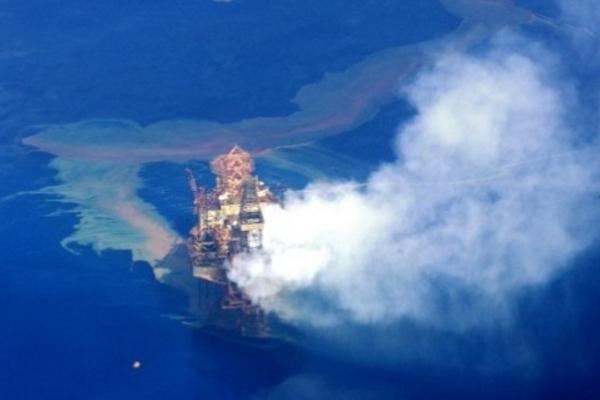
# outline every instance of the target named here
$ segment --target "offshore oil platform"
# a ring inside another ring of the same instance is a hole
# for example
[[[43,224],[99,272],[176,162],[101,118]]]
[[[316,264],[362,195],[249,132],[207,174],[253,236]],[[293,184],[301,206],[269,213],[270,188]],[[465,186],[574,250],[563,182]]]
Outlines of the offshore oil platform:
[[[262,208],[267,204],[275,202],[274,196],[266,185],[253,175],[254,163],[249,153],[235,145],[229,152],[214,159],[211,164],[211,170],[216,176],[216,186],[211,192],[198,185],[191,170],[187,169],[189,186],[193,194],[194,211],[197,217],[197,222],[190,232],[187,244],[193,275],[197,286],[195,302],[196,313],[204,317],[203,325],[233,332],[242,336],[260,338],[269,336],[270,328],[267,317],[262,309],[251,301],[247,294],[228,278],[228,270],[231,261],[236,254],[259,251],[262,246],[262,234],[264,223]]]

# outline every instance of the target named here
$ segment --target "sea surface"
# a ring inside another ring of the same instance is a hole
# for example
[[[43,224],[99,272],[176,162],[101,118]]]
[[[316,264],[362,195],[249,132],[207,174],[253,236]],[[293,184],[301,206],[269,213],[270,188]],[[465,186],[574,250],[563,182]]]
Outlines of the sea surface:
[[[194,331],[176,320],[186,309],[186,296],[156,280],[149,263],[132,260],[132,252],[72,244],[66,249],[60,242],[78,229],[80,209],[45,188],[61,183],[52,167],[53,156],[22,144],[21,140],[51,125],[106,118],[129,120],[144,125],[165,120],[210,120],[225,123],[258,117],[284,117],[298,110],[291,100],[302,86],[321,80],[327,73],[343,71],[377,51],[439,38],[456,30],[461,20],[436,1],[250,0],[104,1],[100,2],[3,0],[0,6],[0,181],[0,399],[84,399],[395,398],[565,398],[584,397],[598,389],[600,318],[596,308],[600,302],[600,255],[596,250],[578,260],[578,266],[518,302],[517,333],[474,332],[460,336],[429,331],[405,322],[385,328],[386,335],[402,341],[402,351],[384,360],[372,360],[375,333],[353,326],[338,328],[352,333],[356,355],[345,352],[342,343],[307,333],[305,341],[275,351],[246,347]],[[393,160],[392,142],[398,126],[414,113],[409,104],[396,100],[380,108],[376,115],[338,135],[319,139],[304,148],[280,150],[279,157],[307,168],[296,172],[265,159],[257,160],[257,171],[270,184],[299,189],[315,178],[363,180],[379,163]],[[136,194],[164,217],[182,238],[194,221],[183,167],[192,166],[202,183],[211,184],[206,159],[184,163],[164,161],[143,164],[139,173],[143,183]],[[536,364],[527,370],[515,370],[511,366],[524,364],[505,355],[522,343]]]

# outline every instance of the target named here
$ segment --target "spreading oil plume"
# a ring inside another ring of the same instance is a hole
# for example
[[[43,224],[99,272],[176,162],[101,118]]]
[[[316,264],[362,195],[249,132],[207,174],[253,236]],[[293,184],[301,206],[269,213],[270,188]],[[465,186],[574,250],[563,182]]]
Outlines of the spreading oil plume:
[[[57,183],[41,191],[75,207],[71,210],[79,220],[73,227],[74,232],[62,240],[62,246],[72,251],[88,246],[99,253],[110,249],[131,251],[133,259],[151,263],[157,278],[162,281],[169,269],[159,263],[181,239],[164,216],[151,204],[140,197],[138,191],[145,186],[139,173],[149,164],[155,162],[184,162],[201,159],[207,160],[229,149],[233,143],[265,156],[263,161],[282,170],[289,170],[308,178],[325,175],[325,171],[316,171],[304,162],[299,163],[278,149],[298,146],[347,131],[372,119],[382,107],[394,100],[396,84],[407,80],[445,46],[467,48],[482,43],[499,26],[539,25],[528,12],[505,1],[492,3],[475,0],[444,0],[443,5],[463,21],[457,29],[442,38],[384,49],[374,53],[344,70],[327,73],[319,80],[300,87],[291,102],[298,110],[287,115],[251,118],[229,122],[177,119],[158,121],[145,125],[126,119],[94,119],[35,127],[34,134],[23,139],[23,143],[55,156],[50,166],[57,171]],[[309,161],[317,164],[313,155]],[[0,87],[0,103],[3,95]]]
[[[410,318],[425,323],[460,329],[510,319],[510,299],[521,290],[547,282],[593,242],[598,220],[597,180],[598,164],[594,157],[594,143],[578,139],[581,135],[570,122],[577,109],[570,86],[557,78],[552,57],[540,50],[531,50],[529,55],[512,51],[511,39],[501,39],[485,55],[446,54],[401,93],[415,106],[417,116],[399,129],[395,146],[397,161],[381,166],[365,184],[318,182],[299,192],[288,192],[283,205],[264,209],[265,225],[262,253],[240,256],[233,261],[230,276],[260,305],[298,323],[331,324],[347,321],[369,323]],[[532,43],[520,43],[519,48],[533,49]]]

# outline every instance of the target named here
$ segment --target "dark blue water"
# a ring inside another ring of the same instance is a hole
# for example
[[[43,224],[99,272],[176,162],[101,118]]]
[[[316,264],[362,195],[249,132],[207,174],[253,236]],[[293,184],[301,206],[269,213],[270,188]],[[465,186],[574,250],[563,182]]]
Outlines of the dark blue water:
[[[4,0],[1,7],[0,35],[3,39],[0,69],[4,88],[15,96],[14,110],[22,114],[44,113],[41,122],[73,120],[102,117],[127,118],[143,123],[172,118],[202,118],[228,121],[248,117],[285,114],[295,110],[289,101],[301,86],[320,79],[325,72],[344,69],[372,52],[389,47],[433,38],[454,28],[458,22],[433,0],[415,2],[297,1],[239,0],[226,4],[205,0],[104,2]]]

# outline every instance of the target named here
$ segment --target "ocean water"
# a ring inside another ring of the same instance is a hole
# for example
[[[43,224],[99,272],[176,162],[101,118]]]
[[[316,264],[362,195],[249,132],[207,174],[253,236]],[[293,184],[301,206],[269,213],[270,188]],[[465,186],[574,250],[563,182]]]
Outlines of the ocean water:
[[[127,251],[106,251],[99,255],[82,246],[69,253],[58,243],[72,232],[78,221],[72,206],[35,191],[57,182],[54,171],[48,168],[51,157],[21,146],[19,140],[44,124],[73,122],[93,118],[126,118],[143,124],[168,119],[192,118],[232,121],[250,117],[287,115],[295,110],[290,100],[301,86],[320,79],[326,72],[342,70],[377,50],[438,37],[454,29],[459,21],[433,0],[410,2],[232,0],[227,4],[208,0],[132,2],[28,1],[5,0],[0,7],[0,36],[6,39],[0,48],[0,313],[0,399],[102,399],[373,398],[592,398],[598,390],[600,320],[597,311],[600,289],[599,256],[595,250],[581,257],[577,266],[546,287],[524,294],[518,305],[516,332],[472,332],[459,336],[402,323],[377,331],[355,326],[341,326],[328,338],[308,331],[300,346],[271,351],[245,347],[192,331],[171,317],[185,312],[186,300],[182,294],[156,282],[148,264],[133,261]],[[329,178],[362,179],[379,163],[393,159],[391,143],[398,125],[412,114],[409,106],[398,101],[382,109],[374,119],[340,136],[323,139],[288,156]],[[193,222],[183,164],[162,162],[144,165],[141,175],[146,185],[138,192],[183,236]],[[305,175],[291,173],[261,159],[257,170],[269,183],[298,188],[310,181]],[[205,185],[212,182],[205,162],[189,162]],[[380,334],[393,341],[397,354],[383,354]],[[513,353],[536,360],[533,364],[510,358]],[[142,368],[131,368],[138,359]]]
[[[35,132],[38,125],[71,122],[93,118],[126,118],[143,124],[165,119],[197,118],[232,121],[247,117],[285,115],[295,110],[290,100],[301,86],[320,79],[324,73],[344,69],[371,53],[384,48],[433,38],[456,27],[458,21],[434,1],[383,5],[360,2],[293,2],[237,1],[225,4],[208,1],[103,2],[55,1],[4,1],[0,7],[0,36],[4,38],[0,51],[0,235],[3,253],[0,268],[0,310],[4,321],[0,326],[0,397],[4,399],[145,399],[245,398],[278,384],[302,368],[302,354],[292,350],[268,355],[197,334],[170,317],[185,310],[186,299],[179,293],[156,282],[147,264],[132,262],[128,251],[106,251],[98,255],[88,248],[75,246],[76,254],[66,251],[59,244],[78,222],[72,206],[54,200],[51,195],[35,193],[11,197],[14,193],[34,191],[55,183],[54,171],[47,168],[51,157],[20,146],[20,138]],[[188,189],[180,165],[149,165],[142,174],[148,185],[139,195],[150,199],[182,235],[192,222]],[[138,370],[131,367],[136,359],[142,363]]]
[[[320,79],[324,73],[344,69],[371,53],[389,47],[431,39],[456,27],[458,19],[450,15],[434,0],[383,3],[352,1],[282,1],[276,2],[239,0],[225,4],[206,0],[131,2],[105,1],[93,4],[77,1],[28,1],[5,0],[2,4],[0,35],[8,39],[3,47],[1,69],[5,91],[19,93],[22,101],[15,104],[18,114],[45,113],[36,123],[64,122],[98,118],[128,118],[143,124],[171,118],[190,118],[233,121],[246,117],[281,115],[294,111],[290,101],[301,86]]]

